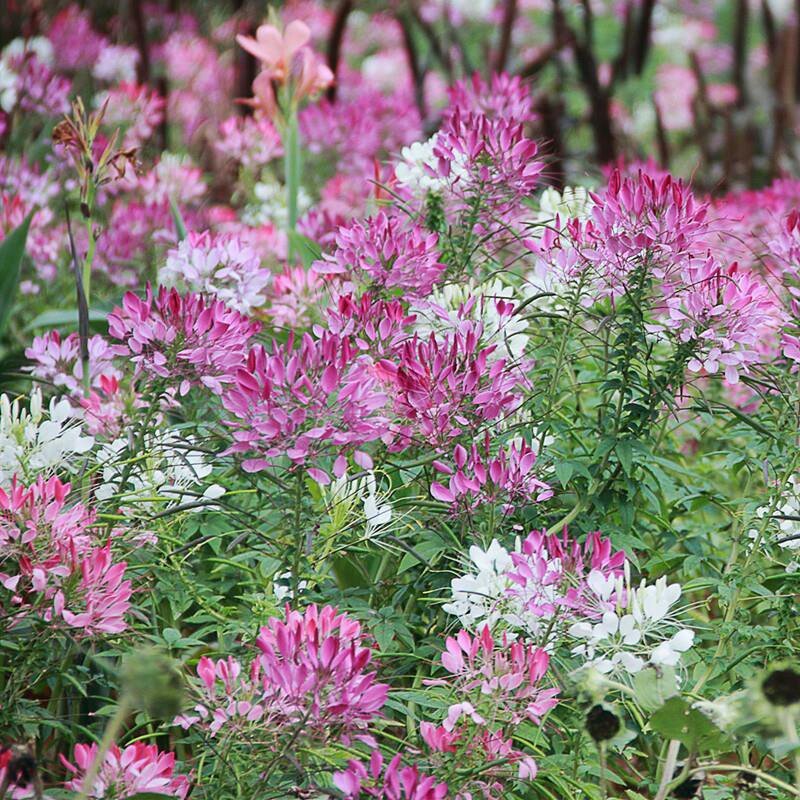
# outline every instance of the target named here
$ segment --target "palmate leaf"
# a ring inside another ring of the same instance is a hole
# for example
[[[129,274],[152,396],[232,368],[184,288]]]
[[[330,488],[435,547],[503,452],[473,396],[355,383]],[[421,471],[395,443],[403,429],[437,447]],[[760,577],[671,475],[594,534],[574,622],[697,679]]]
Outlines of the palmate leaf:
[[[0,334],[5,329],[16,298],[19,282],[22,257],[24,253],[30,224],[34,212],[30,212],[22,223],[0,242]]]

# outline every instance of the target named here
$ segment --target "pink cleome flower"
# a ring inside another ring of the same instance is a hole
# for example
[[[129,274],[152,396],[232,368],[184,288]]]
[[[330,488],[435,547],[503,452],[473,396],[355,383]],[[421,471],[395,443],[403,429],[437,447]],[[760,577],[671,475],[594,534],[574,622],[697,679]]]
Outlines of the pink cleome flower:
[[[472,509],[489,502],[501,502],[505,512],[510,512],[516,503],[542,502],[553,496],[552,487],[537,478],[533,470],[536,462],[536,453],[523,441],[500,447],[493,456],[490,437],[487,431],[481,444],[473,443],[468,449],[459,444],[454,447],[452,460],[453,466],[441,460],[433,461],[433,467],[437,472],[450,476],[447,486],[437,481],[431,483],[431,495],[439,501],[451,504],[454,511],[461,508]]]
[[[385,704],[389,686],[376,681],[376,672],[367,671],[373,656],[359,622],[328,606],[319,609],[312,604],[303,613],[287,608],[285,621],[274,618],[262,628],[256,642],[260,654],[254,658],[246,675],[238,661],[230,658],[216,662],[206,657],[200,660],[197,673],[201,679],[201,702],[195,706],[195,714],[181,717],[176,721],[185,728],[197,725],[205,727],[214,735],[224,733],[244,736],[251,729],[261,742],[268,735],[278,742],[297,729],[299,735],[319,741],[350,741],[354,736],[371,743],[368,727]]]
[[[488,627],[484,627],[475,638],[463,629],[454,637],[447,637],[441,663],[449,675],[448,679],[427,681],[429,685],[446,687],[448,695],[457,701],[449,706],[445,718],[439,726],[424,721],[419,727],[422,738],[434,754],[444,754],[438,760],[454,758],[460,765],[471,764],[480,765],[481,769],[458,790],[456,797],[467,798],[475,790],[487,797],[501,797],[504,783],[512,769],[520,779],[535,779],[537,768],[534,758],[516,747],[512,738],[514,729],[526,719],[541,725],[542,718],[557,705],[558,689],[540,687],[549,665],[549,657],[544,650],[518,641],[509,642],[505,636],[499,641],[493,638]]]
[[[520,600],[525,611],[540,617],[551,618],[560,612],[568,611],[568,615],[597,616],[604,610],[596,607],[596,594],[590,586],[598,578],[608,581],[621,575],[626,556],[624,551],[612,551],[610,539],[603,539],[599,532],[590,533],[582,545],[570,537],[565,529],[562,535],[547,535],[545,531],[532,531],[523,542],[518,551],[512,551],[510,556],[514,566],[508,575],[512,583],[505,593]]]
[[[445,265],[441,263],[437,249],[438,236],[395,216],[390,216],[382,211],[366,221],[356,221],[340,229],[336,237],[336,249],[332,255],[326,255],[323,260],[315,262],[314,267],[319,274],[342,275],[346,282],[351,282],[377,289],[402,290],[406,295],[427,296],[443,275]]]
[[[95,514],[79,502],[70,508],[65,504],[71,485],[62,483],[55,476],[47,480],[41,478],[27,489],[15,480],[8,492],[0,488],[0,592],[7,597],[2,604],[9,612],[1,619],[4,626],[12,627],[18,620],[33,615],[53,626],[61,620],[84,636],[120,632],[127,626],[124,617],[130,605],[131,583],[123,580],[126,564],[112,562],[110,545],[98,546],[93,529]]]
[[[187,795],[190,787],[188,777],[175,774],[175,754],[158,751],[157,745],[149,745],[144,742],[136,742],[122,749],[115,744],[109,748],[93,786],[88,787],[88,797],[93,798],[123,798],[148,793],[184,799]],[[65,783],[65,788],[76,793],[84,789],[84,779],[97,753],[98,745],[76,744],[74,752],[74,764],[61,756],[61,760],[66,769],[75,776]]]
[[[420,774],[415,766],[401,767],[401,757],[399,753],[384,767],[383,757],[379,751],[373,750],[368,766],[354,759],[349,762],[346,770],[334,773],[334,783],[348,800],[356,800],[361,797],[376,798],[383,800],[442,800],[447,797],[447,785],[431,777]]]
[[[260,323],[251,320],[217,300],[207,300],[193,293],[183,294],[161,287],[155,297],[149,285],[143,299],[131,292],[126,293],[121,305],[113,310],[108,318],[110,337],[123,343],[114,347],[115,354],[130,359],[136,366],[136,374],[177,381],[179,394],[185,395],[193,385],[202,385],[220,395],[225,385],[232,382],[251,338],[260,330]]]
[[[512,413],[522,402],[521,388],[526,378],[520,369],[507,366],[505,359],[490,359],[497,345],[481,346],[483,328],[480,323],[464,321],[456,331],[438,338],[433,332],[427,340],[416,337],[399,345],[393,360],[383,359],[378,365],[378,372],[394,402],[395,411],[400,419],[397,426],[398,441],[397,448],[425,442],[437,446],[447,446],[453,438],[465,433],[474,435],[485,423],[497,420]]]
[[[52,383],[57,387],[63,387],[71,393],[83,392],[83,365],[80,355],[80,342],[77,332],[62,338],[58,331],[54,330],[40,336],[35,337],[30,347],[26,348],[25,355],[33,364],[25,369],[38,379]],[[90,337],[88,344],[89,353],[90,383],[92,387],[99,387],[102,377],[119,379],[123,373],[113,364],[113,354],[111,345],[100,335]]]

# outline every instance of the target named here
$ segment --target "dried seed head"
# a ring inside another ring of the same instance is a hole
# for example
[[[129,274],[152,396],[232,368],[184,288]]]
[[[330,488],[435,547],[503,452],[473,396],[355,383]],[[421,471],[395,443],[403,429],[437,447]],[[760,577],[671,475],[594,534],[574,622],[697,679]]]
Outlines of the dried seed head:
[[[621,723],[619,717],[610,710],[601,704],[596,704],[589,711],[586,716],[585,723],[586,729],[595,742],[602,742],[612,739],[619,731],[621,727]]]
[[[793,705],[800,702],[800,673],[791,667],[780,667],[771,670],[762,681],[761,686],[764,696],[772,705],[782,707]]]

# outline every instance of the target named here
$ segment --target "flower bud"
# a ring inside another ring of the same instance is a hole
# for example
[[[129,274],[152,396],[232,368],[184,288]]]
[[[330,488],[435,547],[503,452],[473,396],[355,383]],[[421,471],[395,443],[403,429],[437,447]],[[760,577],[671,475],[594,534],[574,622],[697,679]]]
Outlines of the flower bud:
[[[182,707],[183,685],[182,676],[174,660],[155,648],[150,648],[130,654],[124,659],[121,674],[123,694],[134,707],[145,710],[151,717],[158,719],[170,719],[180,712]]]

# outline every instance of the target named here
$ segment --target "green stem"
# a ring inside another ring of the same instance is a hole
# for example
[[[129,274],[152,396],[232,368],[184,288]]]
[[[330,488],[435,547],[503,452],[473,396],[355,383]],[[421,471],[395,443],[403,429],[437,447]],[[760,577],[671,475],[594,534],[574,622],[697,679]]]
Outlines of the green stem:
[[[287,197],[287,229],[290,234],[295,231],[298,217],[298,201],[301,178],[301,158],[297,111],[296,107],[292,107],[287,116],[284,133],[284,151],[285,181]],[[290,236],[289,247],[289,256],[291,260],[293,248]]]

